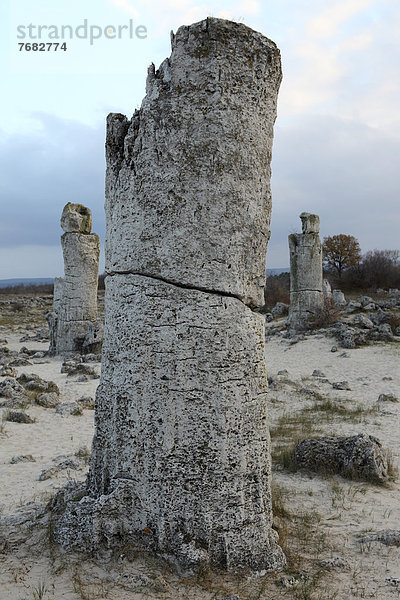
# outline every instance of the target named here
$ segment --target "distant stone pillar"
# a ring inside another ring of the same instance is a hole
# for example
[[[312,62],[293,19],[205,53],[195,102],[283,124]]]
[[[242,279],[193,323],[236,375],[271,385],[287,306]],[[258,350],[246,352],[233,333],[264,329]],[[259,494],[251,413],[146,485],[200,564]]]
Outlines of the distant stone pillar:
[[[71,506],[56,527],[56,537],[65,547],[120,552],[125,545],[160,553],[182,573],[190,573],[208,564],[229,569],[275,570],[285,563],[272,523],[269,438],[266,407],[265,318],[251,308],[262,306],[271,203],[270,186],[270,162],[277,96],[281,78],[280,55],[275,43],[243,25],[213,18],[180,29],[172,37],[172,55],[157,69],[149,68],[146,97],[131,121],[119,113],[108,116],[106,198],[106,318],[101,380],[96,397],[96,426],[88,483],[88,496]]]
[[[303,212],[300,216],[302,223],[302,234],[290,234],[289,239],[290,261],[290,302],[288,322],[289,328],[299,331],[308,329],[314,320],[322,310],[324,300],[323,293],[322,256],[322,248],[319,236],[319,219],[318,215]]]
[[[332,299],[335,307],[341,310],[342,309],[347,305],[347,302],[344,294],[341,290],[337,289],[334,289],[332,293]]]
[[[324,278],[322,283],[322,287],[323,297],[325,301],[332,302],[332,289],[329,280]]]
[[[92,222],[91,211],[82,205],[69,203],[64,208],[61,219],[61,226],[65,233],[61,239],[64,261],[64,268],[65,274],[63,278],[56,278],[54,285],[53,312],[47,316],[50,330],[50,354],[60,354],[77,351],[82,351],[88,331],[97,321],[97,302],[98,272],[100,245],[98,234],[91,233]]]

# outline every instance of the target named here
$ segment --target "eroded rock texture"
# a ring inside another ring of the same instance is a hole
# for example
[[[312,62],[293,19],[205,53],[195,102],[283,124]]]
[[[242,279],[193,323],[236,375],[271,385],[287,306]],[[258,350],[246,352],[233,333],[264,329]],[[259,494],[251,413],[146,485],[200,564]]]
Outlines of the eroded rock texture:
[[[245,26],[218,19],[209,19],[180,29],[172,37],[172,54],[157,71],[149,69],[146,98],[130,122],[122,115],[108,116],[106,205],[107,219],[106,265],[106,315],[101,382],[96,397],[96,427],[87,488],[88,495],[67,509],[56,528],[56,538],[67,548],[83,548],[97,552],[120,551],[126,544],[160,553],[182,573],[191,573],[206,563],[232,569],[274,570],[285,563],[272,526],[269,438],[266,409],[267,380],[265,371],[264,318],[249,307],[262,306],[271,199],[269,186],[272,133],[281,74],[279,52],[274,43]]]
[[[388,480],[389,474],[387,453],[378,439],[372,436],[363,434],[347,437],[328,437],[316,439],[305,439],[298,443],[296,450],[296,459],[299,467],[315,471],[340,474],[347,478],[371,481],[382,484]]]
[[[99,336],[91,351],[98,351],[101,346],[101,328],[97,321],[97,301],[98,271],[100,247],[99,237],[94,233],[90,233],[92,224],[91,210],[82,205],[68,203],[64,208],[61,219],[61,225],[65,232],[61,238],[64,261],[64,278],[55,278],[54,289],[53,312],[47,315],[50,332],[50,354],[60,354],[76,351],[82,351],[87,343],[87,336],[92,337],[93,328],[99,331]]]
[[[290,265],[290,303],[288,323],[290,328],[300,331],[308,329],[322,311],[324,300],[322,266],[322,248],[319,236],[319,219],[318,215],[303,212],[300,216],[302,223],[302,232],[289,235]]]

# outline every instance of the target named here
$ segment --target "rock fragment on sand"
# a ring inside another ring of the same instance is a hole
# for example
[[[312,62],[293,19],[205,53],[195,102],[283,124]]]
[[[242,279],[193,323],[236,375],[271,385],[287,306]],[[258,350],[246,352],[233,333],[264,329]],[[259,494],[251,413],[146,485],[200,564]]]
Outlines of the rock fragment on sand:
[[[350,391],[352,390],[348,381],[341,381],[339,382],[333,382],[332,385],[333,389],[339,390]]]
[[[330,559],[320,560],[318,562],[318,566],[327,571],[332,571],[336,570],[341,571],[347,570],[349,567],[348,563],[344,560],[339,557],[335,557]]]
[[[58,395],[54,392],[45,392],[47,393],[42,393],[37,396],[36,401],[37,404],[45,408],[56,408],[59,404],[60,406],[60,400]]]
[[[395,530],[388,529],[386,530],[382,530],[375,533],[371,533],[356,540],[359,543],[363,543],[378,542],[383,544],[387,546],[393,546],[400,547],[400,530]]]
[[[1,382],[0,383],[0,397],[11,398],[15,396],[21,395],[25,395],[25,390],[23,386],[17,381],[12,377],[8,377]]]
[[[80,398],[77,401],[80,406],[85,409],[94,410],[95,406],[95,402],[92,396],[85,396]]]
[[[389,402],[398,403],[399,401],[398,397],[395,394],[391,393],[381,393],[378,398],[378,402]]]
[[[15,378],[19,375],[18,374],[17,370],[9,365],[5,366],[3,366],[0,371],[0,375],[3,377],[10,377]]]
[[[61,415],[62,416],[72,415],[73,416],[80,416],[83,414],[82,407],[76,402],[66,402],[68,403],[63,403],[58,405],[56,409],[56,413]]]
[[[35,419],[33,419],[27,414],[23,412],[10,410],[9,412],[3,415],[3,419],[7,421],[16,423],[25,424],[31,424],[35,422]]]
[[[82,470],[81,464],[77,461],[71,458],[67,458],[61,461],[54,466],[49,468],[42,471],[39,477],[39,481],[44,481],[49,479],[57,475],[60,471],[69,470]]]
[[[20,456],[15,456],[10,460],[10,464],[14,464],[30,462],[36,462],[36,459],[31,455],[18,455]]]
[[[272,309],[271,308],[271,313],[273,317],[277,318],[282,317],[287,315],[289,310],[289,305],[285,303],[279,302],[278,301]]]
[[[304,439],[297,444],[295,453],[298,466],[303,469],[318,472],[336,473],[348,478],[369,481],[381,484],[387,481],[389,476],[387,453],[378,439],[365,433],[350,437],[330,437],[311,439]]]
[[[319,377],[317,378],[324,377],[322,378],[326,377],[325,373],[320,370],[316,369],[315,369],[312,374],[313,377]]]

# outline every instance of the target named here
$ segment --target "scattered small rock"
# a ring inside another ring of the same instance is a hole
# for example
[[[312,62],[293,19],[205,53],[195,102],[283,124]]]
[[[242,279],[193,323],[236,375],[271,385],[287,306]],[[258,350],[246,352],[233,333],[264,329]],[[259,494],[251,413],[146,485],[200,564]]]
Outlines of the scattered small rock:
[[[60,400],[58,395],[54,392],[46,392],[38,395],[36,399],[36,403],[41,406],[45,408],[55,408],[60,405]]]
[[[79,405],[83,408],[87,409],[92,410],[95,408],[95,404],[94,399],[90,396],[84,396],[86,397],[82,397],[77,401]]]
[[[362,307],[361,303],[353,301],[350,301],[347,306],[345,310],[346,313],[349,314],[361,309]]]
[[[96,372],[94,368],[84,363],[78,363],[70,361],[67,361],[63,363],[61,370],[62,373],[67,373],[68,376],[84,375],[92,379],[96,379],[100,377],[98,373]]]
[[[325,570],[329,571],[336,570],[344,570],[348,568],[348,566],[346,562],[342,559],[338,557],[337,557],[329,559],[323,560],[318,561],[318,565]]]
[[[18,374],[16,370],[8,365],[5,366],[4,365],[0,371],[0,375],[4,377],[9,377],[16,378]]]
[[[277,375],[285,376],[289,375],[289,373],[287,369],[282,370],[278,371]]]
[[[30,398],[24,395],[19,395],[0,403],[0,408],[11,409],[25,409],[31,402]]]
[[[338,350],[337,346],[332,346],[331,348],[331,352],[333,353],[338,351]]]
[[[26,392],[21,384],[12,377],[8,377],[1,382],[0,383],[0,397],[11,398],[15,396],[22,395]]]
[[[358,314],[354,319],[353,322],[356,326],[365,329],[373,329],[374,327],[374,323],[366,316],[362,314]]]
[[[33,419],[27,414],[23,412],[16,411],[12,411],[10,410],[9,412],[4,414],[2,418],[6,421],[24,424],[31,424],[35,422],[35,419]]]
[[[368,535],[358,539],[357,543],[379,542],[387,546],[395,546],[400,547],[400,530],[392,530],[382,530],[372,534],[368,534]]]
[[[41,378],[37,375],[32,373],[30,374],[22,373],[17,379],[18,382],[24,386],[25,390],[38,393],[48,393],[52,392],[59,396],[60,392],[58,386],[52,381],[46,381]]]
[[[282,317],[288,315],[289,307],[289,305],[281,302],[277,302],[275,306],[272,308],[271,313],[274,317]]]
[[[31,455],[21,455],[19,456],[15,456],[10,460],[10,464],[15,464],[23,462],[36,462],[36,459]]]
[[[297,586],[300,582],[304,582],[308,580],[309,578],[308,574],[302,571],[301,571],[295,575],[282,577],[280,578],[279,583],[280,586],[286,589],[291,588]]]
[[[325,373],[324,373],[321,371],[317,369],[315,369],[312,374],[313,377],[326,377]]]
[[[378,398],[378,402],[383,402],[387,401],[396,403],[399,402],[398,397],[391,393],[386,394],[382,393],[381,393]]]
[[[53,477],[59,473],[60,471],[69,469],[76,470],[81,470],[81,466],[79,462],[72,459],[67,459],[52,467],[51,467],[42,471],[39,477],[39,481],[44,481]]]
[[[332,385],[333,389],[340,390],[351,391],[351,388],[348,381],[342,381],[340,382],[336,382],[332,383]]]
[[[364,434],[347,437],[329,437],[301,440],[296,447],[296,460],[299,467],[316,472],[323,472],[336,473],[351,479],[366,480],[381,484],[388,480],[388,465],[387,452],[382,448],[382,444],[377,438]]]
[[[68,403],[63,403],[56,407],[56,413],[61,415],[62,416],[70,415],[77,416],[81,416],[83,413],[82,407],[76,402],[72,402]]]
[[[32,365],[32,363],[28,360],[24,358],[17,358],[15,359],[9,363],[9,366],[14,367],[18,367]]]
[[[91,353],[83,356],[83,361],[81,361],[85,363],[92,362],[101,362],[101,354],[95,354]]]

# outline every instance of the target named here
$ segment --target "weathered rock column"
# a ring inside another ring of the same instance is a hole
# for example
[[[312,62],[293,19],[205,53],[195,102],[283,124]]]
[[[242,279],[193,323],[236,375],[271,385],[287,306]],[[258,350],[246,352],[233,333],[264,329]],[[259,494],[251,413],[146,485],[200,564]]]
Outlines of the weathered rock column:
[[[209,19],[180,29],[172,37],[172,55],[157,69],[149,68],[146,97],[130,121],[120,113],[108,116],[106,200],[107,227],[106,248],[106,317],[101,380],[96,397],[96,425],[88,483],[88,497],[70,507],[56,527],[56,538],[67,548],[120,551],[125,543],[160,553],[182,573],[191,573],[206,563],[232,569],[274,570],[285,563],[272,526],[269,437],[266,411],[267,389],[263,316],[250,309],[262,306],[271,202],[270,189],[270,162],[277,96],[281,78],[280,53],[273,42],[245,26],[220,19]]]
[[[322,264],[322,248],[319,236],[319,219],[318,215],[303,212],[300,216],[302,223],[302,234],[290,234],[289,239],[290,261],[290,304],[288,322],[289,328],[299,331],[308,329],[313,320],[321,313],[324,304]]]
[[[98,235],[91,232],[92,222],[91,211],[82,205],[69,203],[64,208],[61,219],[61,226],[65,233],[61,238],[64,261],[64,277],[55,279],[54,288],[53,311],[47,317],[50,330],[50,354],[61,354],[74,351],[82,351],[89,329],[98,328],[97,319],[97,297],[100,244]]]

